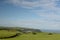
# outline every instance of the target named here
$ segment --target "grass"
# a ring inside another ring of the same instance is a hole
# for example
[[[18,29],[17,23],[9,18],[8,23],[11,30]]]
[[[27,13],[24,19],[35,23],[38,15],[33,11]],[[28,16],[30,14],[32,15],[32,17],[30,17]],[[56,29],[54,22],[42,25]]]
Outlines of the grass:
[[[12,36],[16,34],[16,31],[10,31],[4,30],[0,30],[0,37],[7,37]]]
[[[33,33],[23,34],[18,36],[14,38],[2,39],[0,39],[1,40],[60,40],[60,34],[57,34],[53,33],[52,35],[48,35],[48,33],[45,33],[41,32],[43,33],[38,33],[35,35],[31,34]],[[8,36],[16,34],[15,30],[14,32],[10,31],[9,33],[9,31],[1,30],[0,33],[0,37],[3,36],[1,37],[6,36]]]

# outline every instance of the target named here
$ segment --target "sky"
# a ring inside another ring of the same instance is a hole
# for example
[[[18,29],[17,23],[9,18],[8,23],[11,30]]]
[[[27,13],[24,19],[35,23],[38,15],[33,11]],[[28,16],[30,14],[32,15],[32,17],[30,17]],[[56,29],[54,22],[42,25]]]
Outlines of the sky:
[[[56,30],[60,30],[60,0],[0,0],[0,26],[7,26],[11,27],[9,26],[22,27],[34,28],[38,29],[45,29]]]

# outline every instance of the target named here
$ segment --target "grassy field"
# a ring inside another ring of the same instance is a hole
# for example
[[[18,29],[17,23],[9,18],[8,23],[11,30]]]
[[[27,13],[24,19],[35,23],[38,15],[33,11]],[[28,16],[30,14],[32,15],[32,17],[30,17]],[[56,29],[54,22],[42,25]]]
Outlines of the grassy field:
[[[4,30],[0,30],[0,38],[3,37],[7,37],[15,35],[17,32],[15,31],[10,31]]]
[[[52,35],[48,35],[48,33],[38,33],[35,35],[31,34],[33,33],[29,33],[27,34],[23,34],[18,36],[14,38],[2,39],[0,39],[1,40],[60,40],[60,34],[53,33]],[[15,30],[13,33],[13,31],[9,31],[1,30],[0,33],[0,37],[9,36],[16,34]]]

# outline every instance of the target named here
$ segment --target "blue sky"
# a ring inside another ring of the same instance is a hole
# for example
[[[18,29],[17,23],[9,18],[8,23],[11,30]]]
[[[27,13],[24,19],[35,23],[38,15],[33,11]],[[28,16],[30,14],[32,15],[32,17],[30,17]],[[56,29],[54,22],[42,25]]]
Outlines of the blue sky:
[[[58,30],[60,29],[60,0],[0,0],[0,26],[18,26],[32,28],[45,29]]]

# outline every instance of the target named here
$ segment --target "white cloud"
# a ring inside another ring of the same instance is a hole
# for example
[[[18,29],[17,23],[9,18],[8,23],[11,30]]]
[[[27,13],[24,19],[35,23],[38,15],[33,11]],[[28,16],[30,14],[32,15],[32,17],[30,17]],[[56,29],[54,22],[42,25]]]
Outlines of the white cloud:
[[[22,0],[8,0],[4,2],[6,2],[11,3],[15,5],[21,6],[25,8],[32,8],[41,7],[47,9],[45,8],[51,9],[55,7],[56,6],[56,2],[55,4],[56,0],[38,0],[34,1],[30,2],[32,1]]]
[[[45,14],[47,13],[37,13],[37,15],[45,19],[56,20],[60,20],[60,15],[51,13]]]
[[[47,21],[47,20],[42,20],[42,19],[39,19],[39,20],[28,20],[28,21],[26,20],[26,21],[23,20],[23,21],[22,20],[10,20],[8,21],[8,20],[5,20],[5,21],[4,20],[2,21],[1,19],[0,25],[3,25],[3,26],[21,26],[21,27],[31,27],[31,28],[38,28],[38,29],[53,29],[54,31],[55,29],[59,29],[60,28],[60,22],[55,22],[55,21]],[[4,22],[3,22],[4,21]]]
[[[20,6],[26,8],[31,8],[36,6],[34,5],[39,5],[37,3],[39,2],[31,2],[24,0],[8,0],[4,2],[9,3],[10,3],[14,5]]]

